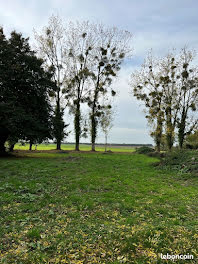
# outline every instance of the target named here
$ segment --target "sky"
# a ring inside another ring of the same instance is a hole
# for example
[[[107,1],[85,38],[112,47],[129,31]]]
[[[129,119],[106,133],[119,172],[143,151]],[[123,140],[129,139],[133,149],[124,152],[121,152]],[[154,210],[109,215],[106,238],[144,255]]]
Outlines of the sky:
[[[73,20],[89,20],[93,22],[101,22],[108,26],[115,26],[121,29],[129,31],[133,34],[133,55],[130,61],[124,64],[119,74],[119,78],[114,83],[114,88],[118,90],[118,96],[115,101],[116,109],[116,115],[114,121],[114,125],[109,136],[109,142],[114,143],[133,143],[140,144],[153,143],[152,139],[149,135],[149,129],[143,110],[143,106],[131,95],[129,83],[131,73],[136,69],[141,66],[148,51],[152,48],[154,54],[158,56],[163,56],[172,48],[180,49],[186,45],[189,48],[198,50],[198,18],[197,14],[198,8],[198,0],[142,0],[99,0],[7,0],[0,0],[0,25],[3,27],[6,34],[13,30],[23,33],[23,35],[30,38],[31,43],[34,43],[33,29],[40,30],[47,25],[49,17],[53,14],[58,15],[66,22]],[[97,142],[104,142],[104,136],[101,132],[97,137]],[[66,121],[71,123],[70,129],[72,129],[72,117],[65,116]],[[74,141],[74,136],[72,132],[66,141]]]

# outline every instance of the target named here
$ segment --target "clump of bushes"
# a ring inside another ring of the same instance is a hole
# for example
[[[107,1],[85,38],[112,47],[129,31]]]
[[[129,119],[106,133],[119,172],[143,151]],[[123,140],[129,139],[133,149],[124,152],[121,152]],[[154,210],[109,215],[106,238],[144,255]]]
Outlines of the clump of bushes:
[[[189,143],[191,142],[187,143],[186,143],[185,147],[188,149],[198,149],[198,143],[194,142],[196,143],[191,143],[193,142]]]
[[[186,137],[186,142],[185,147],[188,149],[198,149],[198,131],[195,131],[195,132],[191,134]]]
[[[175,166],[176,165],[183,164],[187,159],[187,151],[176,150],[178,151],[167,152],[164,160],[163,163],[165,165]]]
[[[165,157],[166,154],[164,152],[160,152],[154,151],[155,152],[151,152],[147,154],[148,156],[153,157],[160,158],[160,159]]]
[[[160,159],[164,157],[165,155],[165,153],[163,153],[155,151],[156,150],[150,147],[144,146],[136,149],[136,153],[140,154],[144,154],[151,157],[155,157]]]
[[[138,148],[136,150],[137,153],[142,154],[146,154],[151,153],[156,151],[153,149],[153,148],[145,146]]]
[[[164,159],[162,160],[161,165],[162,166],[168,169],[175,169],[181,172],[190,172],[194,174],[198,175],[198,151],[196,150],[178,150],[166,154]]]

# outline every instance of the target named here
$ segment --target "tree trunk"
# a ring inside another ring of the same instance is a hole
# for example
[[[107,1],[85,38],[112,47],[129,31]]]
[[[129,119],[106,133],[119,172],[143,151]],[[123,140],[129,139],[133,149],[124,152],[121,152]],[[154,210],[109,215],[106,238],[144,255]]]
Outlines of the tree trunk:
[[[6,154],[5,143],[8,137],[8,135],[4,129],[1,129],[4,131],[0,131],[0,156],[5,156]]]
[[[57,150],[61,150],[61,141],[62,127],[60,127],[61,123],[61,116],[60,101],[60,88],[57,93],[57,117],[59,120],[58,119],[59,127],[56,129],[58,129],[58,133],[56,139],[56,148]]]
[[[61,150],[61,140],[59,139],[57,139],[56,149],[59,150]]]
[[[173,145],[174,137],[173,139],[173,134],[174,130],[171,118],[172,113],[171,112],[171,108],[169,107],[166,111],[166,138],[167,142],[168,150],[171,151]]]
[[[173,139],[171,131],[170,133],[168,132],[166,137],[167,141],[168,150],[171,151],[173,146]]]
[[[92,142],[92,151],[95,151],[95,142]]]
[[[155,135],[156,148],[157,152],[160,152],[161,148],[162,132],[162,126],[163,124],[161,116],[159,115],[157,119],[157,126],[156,130]]]
[[[10,144],[9,151],[9,152],[13,152],[15,144],[14,142],[11,146]]]
[[[5,141],[2,139],[0,139],[0,156],[4,156],[6,153],[4,143],[5,145]]]
[[[91,128],[91,137],[92,147],[92,151],[95,151],[95,146],[96,132],[96,122],[94,113],[92,113],[91,119],[91,123],[92,127]]]
[[[168,131],[166,137],[168,149],[170,152],[172,150],[173,142],[172,132],[170,131],[169,133]],[[172,129],[170,128],[169,128],[167,129]]]
[[[107,150],[107,134],[105,134],[105,153]]]
[[[185,108],[182,113],[181,120],[181,122],[179,124],[178,129],[179,127],[178,132],[178,136],[179,146],[182,150],[185,136],[185,129],[186,125],[185,124],[186,119]]]
[[[33,143],[34,142],[30,141],[29,146],[29,150],[32,151],[32,147]]]
[[[61,140],[59,139],[57,139],[57,143],[56,148],[57,150],[61,150]]]
[[[97,86],[95,92],[93,104],[92,108],[91,123],[91,139],[92,147],[92,151],[95,151],[95,144],[97,132],[97,127],[96,112],[96,104],[98,97],[98,89],[99,81],[98,79]]]
[[[160,152],[161,148],[160,143],[159,141],[156,145],[156,151],[159,152]]]
[[[75,146],[75,150],[78,151],[79,151],[80,135],[81,130],[80,129],[80,101],[78,100],[76,108],[75,118],[74,123],[75,121],[75,141],[76,139]]]
[[[178,136],[179,146],[181,150],[183,147],[184,140],[185,134],[184,136],[185,129],[183,124],[179,124],[182,126],[180,128],[179,126]]]

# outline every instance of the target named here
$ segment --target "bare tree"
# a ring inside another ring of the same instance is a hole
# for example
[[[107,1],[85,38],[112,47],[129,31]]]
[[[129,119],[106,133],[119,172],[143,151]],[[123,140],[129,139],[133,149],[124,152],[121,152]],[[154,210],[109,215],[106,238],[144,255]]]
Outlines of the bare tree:
[[[163,87],[164,94],[163,95],[163,103],[165,115],[166,127],[166,137],[168,149],[171,150],[175,139],[176,130],[178,127],[178,140],[180,148],[182,148],[185,137],[188,134],[194,129],[197,124],[197,119],[194,119],[192,113],[196,111],[197,107],[198,93],[198,71],[197,67],[191,65],[195,56],[195,52],[184,47],[178,55],[175,51],[170,53],[162,60],[160,64],[161,70],[160,83]]]
[[[96,42],[93,48],[92,55],[92,62],[91,75],[92,84],[87,99],[88,105],[90,108],[91,132],[92,151],[95,151],[95,142],[97,135],[97,128],[99,123],[99,119],[103,111],[100,100],[104,96],[109,96],[107,97],[115,96],[116,92],[113,90],[111,85],[113,80],[116,78],[119,71],[122,63],[125,58],[129,58],[132,54],[131,41],[132,36],[129,32],[117,29],[116,27],[111,28],[107,28],[101,24],[96,24],[93,26]],[[111,105],[108,106],[111,107]]]
[[[197,109],[198,93],[198,72],[196,68],[189,67],[189,63],[193,61],[194,55],[192,51],[189,51],[185,48],[181,50],[180,54],[176,54],[175,49],[162,58],[154,58],[152,54],[148,56],[141,69],[133,73],[131,77],[131,84],[134,96],[145,103],[147,116],[146,116],[154,129],[151,134],[154,137],[158,151],[160,151],[160,146],[162,138],[163,129],[165,126],[165,135],[168,149],[171,150],[174,142],[176,133],[178,127],[178,138],[180,147],[182,147],[185,136],[197,125],[197,119],[192,119],[192,112]],[[189,127],[189,122],[190,118],[192,123]]]
[[[100,119],[100,124],[103,132],[105,136],[105,153],[107,150],[107,141],[109,133],[113,126],[114,117],[115,113],[115,111],[111,108],[106,107],[103,111],[102,115]]]
[[[131,82],[130,82],[132,89],[133,94],[136,98],[144,103],[146,109],[145,111],[148,122],[152,129],[151,135],[154,139],[156,146],[157,151],[160,151],[160,148],[163,130],[164,115],[163,108],[163,88],[160,84],[160,75],[158,59],[153,56],[151,51],[149,53],[143,64],[140,69],[132,73],[131,78]]]
[[[113,78],[117,77],[117,73],[120,69],[120,66],[124,58],[128,56],[131,51],[130,46],[131,34],[128,32],[119,30],[115,28],[106,28],[103,24],[92,23],[88,22],[83,22],[69,23],[67,31],[67,46],[69,50],[67,61],[70,69],[70,78],[68,79],[67,86],[69,92],[67,98],[72,99],[70,105],[71,112],[74,114],[74,122],[76,142],[76,150],[79,150],[79,142],[82,131],[81,124],[82,120],[81,111],[81,104],[86,102],[90,108],[91,132],[92,150],[95,151],[95,142],[97,134],[98,117],[101,115],[101,111],[100,98],[109,91],[113,97],[116,93],[110,86]]]
[[[94,47],[95,40],[94,37],[92,26],[89,22],[84,22],[80,23],[78,22],[74,23],[70,22],[68,26],[66,31],[67,37],[67,41],[68,55],[66,58],[66,62],[68,66],[69,72],[69,76],[66,83],[66,95],[65,97],[69,100],[70,112],[74,114],[74,119],[75,141],[75,150],[79,151],[80,135],[81,137],[82,131],[81,124],[82,120],[81,109],[81,104],[86,101],[86,96],[88,92],[89,88],[89,79],[91,72],[90,70],[92,66],[91,61],[91,53]]]
[[[191,65],[195,57],[195,52],[191,50],[187,50],[186,48],[183,48],[179,56],[180,67],[179,70],[178,79],[180,83],[180,97],[178,101],[179,103],[179,110],[180,114],[177,121],[178,129],[178,140],[180,148],[182,148],[186,136],[190,134],[197,127],[198,123],[198,119],[197,115],[192,115],[196,112],[198,105],[198,70],[197,66]]]
[[[171,150],[175,140],[175,131],[176,127],[179,108],[178,103],[179,89],[177,80],[177,76],[176,71],[177,73],[178,64],[177,60],[175,58],[174,49],[173,52],[169,52],[166,56],[159,61],[159,69],[160,73],[159,84],[162,88],[163,92],[162,97],[163,106],[165,121],[165,132],[167,144],[168,149]]]
[[[61,149],[61,141],[65,135],[64,128],[68,125],[65,125],[63,119],[64,111],[64,107],[63,102],[60,101],[63,96],[64,88],[64,80],[66,79],[68,71],[67,66],[65,62],[66,52],[67,52],[66,47],[66,35],[65,30],[62,23],[62,20],[57,16],[52,15],[49,19],[48,25],[43,28],[42,32],[38,33],[39,32],[34,31],[38,49],[39,55],[43,57],[45,61],[46,67],[51,69],[54,73],[54,80],[57,86],[57,89],[55,93],[50,93],[51,97],[55,99],[55,105],[53,122],[54,130],[54,135],[56,139],[57,145],[57,150]]]

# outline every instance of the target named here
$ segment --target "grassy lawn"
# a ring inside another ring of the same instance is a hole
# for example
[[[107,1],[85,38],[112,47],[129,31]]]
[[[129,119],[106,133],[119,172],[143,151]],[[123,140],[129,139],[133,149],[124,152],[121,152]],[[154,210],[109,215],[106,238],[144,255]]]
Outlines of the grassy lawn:
[[[159,259],[160,253],[167,254],[193,254],[195,259],[184,262],[180,260],[176,263],[197,263],[198,251],[198,206],[197,202],[198,194],[198,178],[187,174],[181,174],[176,171],[166,170],[152,165],[157,159],[138,154],[123,154],[115,153],[111,154],[95,153],[34,153],[27,153],[22,157],[4,158],[0,160],[0,255],[1,263],[33,264],[42,263],[72,263],[76,264],[113,263],[174,263]]]
[[[135,148],[127,146],[112,146],[108,145],[107,150],[110,150],[114,152],[134,152],[135,150]],[[37,146],[37,150],[55,150],[56,148],[56,144],[51,144],[52,143],[48,144],[40,144]],[[73,150],[75,149],[75,145],[73,144],[62,144],[61,147],[62,150]],[[29,144],[25,144],[25,146],[23,146],[20,144],[16,144],[15,146],[15,150],[28,150],[29,148]],[[83,151],[90,151],[91,149],[91,145],[80,144],[80,150]],[[96,151],[105,151],[105,146],[96,146]],[[32,150],[35,150],[35,145],[33,145]]]

